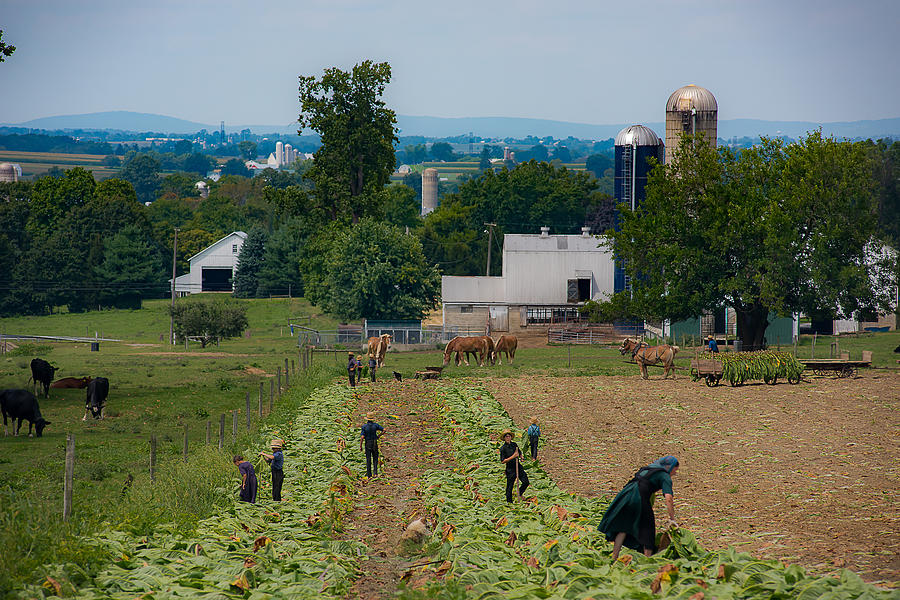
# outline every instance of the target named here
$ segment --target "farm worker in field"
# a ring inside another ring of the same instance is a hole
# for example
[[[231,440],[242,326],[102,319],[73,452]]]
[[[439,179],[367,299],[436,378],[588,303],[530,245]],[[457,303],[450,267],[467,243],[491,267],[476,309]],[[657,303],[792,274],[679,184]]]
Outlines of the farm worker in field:
[[[505,472],[507,481],[506,490],[506,499],[509,504],[513,501],[512,494],[515,483],[517,479],[522,482],[518,491],[518,497],[522,500],[525,489],[529,486],[529,480],[527,474],[521,464],[521,454],[516,443],[512,441],[514,435],[508,428],[501,433],[501,438],[504,442],[500,449],[500,460],[505,466]]]
[[[529,439],[532,460],[537,460],[537,452],[540,433],[540,428],[535,417],[531,417],[530,424],[527,430],[527,434]]]
[[[373,473],[373,465],[374,467],[374,475],[378,476],[378,460],[379,456],[378,443],[379,437],[383,434],[384,430],[382,426],[374,421],[375,415],[371,412],[366,414],[367,422],[361,427],[360,446],[361,452],[365,447],[366,466],[367,472],[366,476],[371,478]]]
[[[274,501],[281,501],[281,491],[284,478],[283,466],[284,462],[283,450],[283,440],[275,439],[270,442],[270,447],[272,454],[261,452],[259,454],[266,462],[270,464],[272,479],[272,497]]]
[[[356,384],[359,385],[362,375],[363,366],[362,359],[361,355],[357,355],[355,360],[356,364]]]
[[[708,343],[708,351],[714,353],[720,353],[716,341],[712,335],[707,337]]]
[[[246,502],[255,503],[257,494],[257,479],[253,465],[249,461],[245,461],[242,455],[234,455],[233,462],[238,468],[241,475],[241,485],[240,500]]]
[[[622,545],[641,551],[647,556],[651,556],[656,550],[656,539],[655,516],[652,509],[651,498],[657,491],[662,490],[666,505],[670,526],[677,527],[674,517],[672,478],[678,471],[679,463],[675,456],[668,455],[639,470],[617,495],[606,511],[598,529],[606,535],[607,540],[614,542],[612,557],[617,560]]]
[[[349,352],[348,363],[348,370],[349,382],[351,387],[355,387],[356,381],[356,359],[353,352]]]
[[[371,383],[376,381],[376,376],[377,360],[373,355],[369,355],[368,364],[369,371]]]

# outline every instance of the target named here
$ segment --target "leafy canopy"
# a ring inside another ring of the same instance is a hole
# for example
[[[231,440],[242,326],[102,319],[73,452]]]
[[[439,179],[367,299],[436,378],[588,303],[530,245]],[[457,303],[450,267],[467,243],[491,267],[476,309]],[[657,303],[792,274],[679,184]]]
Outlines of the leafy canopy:
[[[198,299],[188,299],[177,302],[174,307],[170,307],[170,313],[174,319],[174,327],[176,335],[182,339],[189,337],[198,339],[203,347],[219,338],[227,338],[239,336],[248,325],[246,303],[224,298],[219,298],[214,300]]]

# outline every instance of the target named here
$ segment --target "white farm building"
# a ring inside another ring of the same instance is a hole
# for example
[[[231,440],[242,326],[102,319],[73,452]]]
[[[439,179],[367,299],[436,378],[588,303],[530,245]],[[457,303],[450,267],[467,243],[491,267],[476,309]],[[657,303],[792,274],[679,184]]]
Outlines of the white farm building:
[[[444,326],[472,331],[490,328],[491,332],[513,331],[529,325],[545,326],[552,322],[567,321],[577,316],[577,308],[586,301],[608,299],[613,293],[614,262],[612,253],[604,247],[598,247],[600,240],[583,227],[582,235],[549,235],[549,228],[543,227],[540,234],[504,234],[502,262],[502,276],[442,276],[442,305]]]
[[[189,258],[190,269],[187,274],[175,278],[175,291],[177,296],[186,296],[193,293],[208,292],[226,292],[231,293],[233,289],[233,279],[240,251],[247,236],[246,232],[236,231],[231,233]]]

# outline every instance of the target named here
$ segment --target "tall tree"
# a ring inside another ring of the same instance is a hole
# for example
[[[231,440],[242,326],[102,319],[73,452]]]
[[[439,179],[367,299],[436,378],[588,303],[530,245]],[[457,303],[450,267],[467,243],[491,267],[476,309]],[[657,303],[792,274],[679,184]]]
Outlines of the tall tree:
[[[193,153],[187,156],[186,155],[183,165],[184,171],[191,173],[197,173],[201,177],[205,177],[208,171],[209,171],[215,167],[216,163],[215,159],[205,154],[197,153]]]
[[[245,140],[237,144],[242,156],[246,160],[253,160],[257,158],[257,145],[254,141]]]
[[[143,203],[155,200],[155,193],[160,184],[159,173],[162,167],[158,160],[146,153],[136,155],[123,166],[119,174],[121,178],[132,184],[139,200]]]
[[[324,270],[311,279],[304,275],[308,287],[318,288],[313,296],[319,306],[342,319],[420,319],[435,307],[440,293],[440,274],[434,266],[427,263],[420,243],[414,236],[405,234],[399,228],[371,219],[365,219],[354,226],[340,231],[331,238],[324,260]]]
[[[252,230],[245,241],[238,256],[234,282],[234,297],[239,298],[252,298],[257,297],[259,282],[259,274],[264,262],[267,233],[261,228],[257,227]]]
[[[436,142],[432,144],[430,151],[432,156],[435,160],[447,162],[454,161],[455,155],[450,144],[446,142]]]
[[[364,61],[348,72],[335,68],[326,69],[321,79],[310,76],[299,76],[299,97],[301,106],[299,134],[307,127],[319,133],[322,146],[316,151],[314,163],[305,176],[316,184],[312,194],[319,197],[322,205],[328,206],[333,219],[348,217],[355,223],[363,216],[378,212],[377,193],[388,182],[395,165],[393,144],[396,140],[396,115],[381,99],[391,75],[390,64]]]
[[[259,286],[256,294],[261,297],[290,294],[294,296],[302,296],[304,292],[302,276],[300,270],[301,250],[308,235],[308,231],[303,220],[299,218],[292,218],[281,225],[270,237],[265,248],[265,254],[262,266],[259,272]]]
[[[621,228],[612,234],[617,253],[624,259],[633,282],[633,303],[643,317],[679,319],[693,317],[726,304],[736,309],[738,334],[746,346],[761,347],[771,312],[784,315],[799,311],[818,316],[849,316],[857,311],[867,312],[888,306],[893,282],[875,235],[877,220],[871,161],[863,144],[837,141],[815,132],[793,145],[764,137],[759,145],[736,154],[727,148],[715,149],[685,137],[672,164],[655,168],[648,181],[646,199],[635,212],[620,208]]]
[[[100,291],[99,304],[103,306],[137,309],[141,308],[141,300],[145,297],[156,297],[166,288],[163,264],[156,245],[141,229],[132,226],[124,229],[104,242],[104,261],[94,269]]]

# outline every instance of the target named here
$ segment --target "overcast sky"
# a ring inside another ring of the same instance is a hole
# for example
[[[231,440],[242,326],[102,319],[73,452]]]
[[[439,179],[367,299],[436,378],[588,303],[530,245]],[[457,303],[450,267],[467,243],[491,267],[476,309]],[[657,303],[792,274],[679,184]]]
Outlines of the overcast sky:
[[[394,70],[386,101],[398,114],[449,117],[503,116],[540,118],[596,124],[663,121],[666,98],[677,88],[690,82],[709,88],[719,100],[719,119],[748,118],[828,122],[900,117],[900,0],[572,0],[532,1],[454,0],[450,2],[338,0],[276,0],[235,2],[198,0],[1,0],[0,21],[4,41],[19,48],[0,68],[0,122],[18,122],[47,116],[117,110],[157,113],[204,123],[287,124],[297,119],[297,74],[316,74],[331,66],[347,68],[362,60],[388,61]]]

